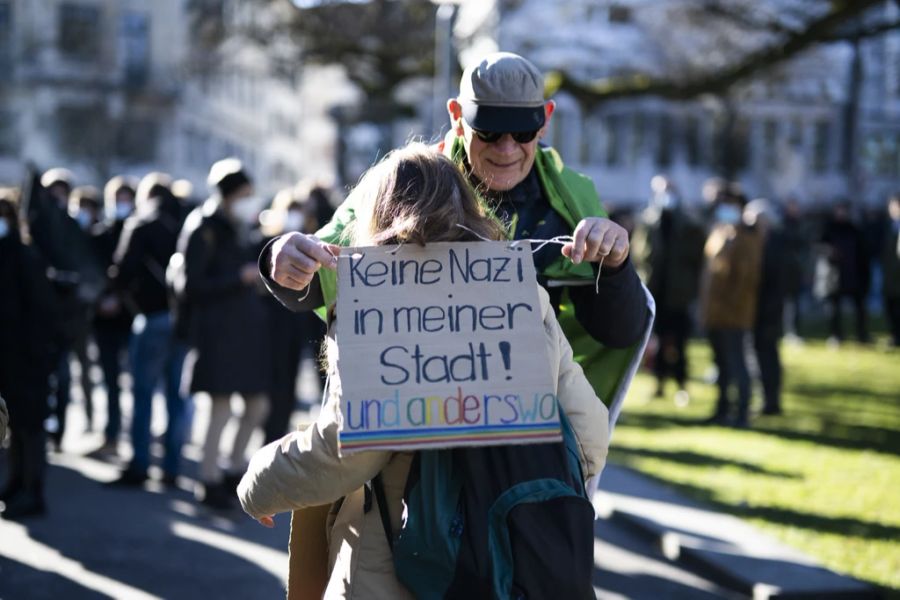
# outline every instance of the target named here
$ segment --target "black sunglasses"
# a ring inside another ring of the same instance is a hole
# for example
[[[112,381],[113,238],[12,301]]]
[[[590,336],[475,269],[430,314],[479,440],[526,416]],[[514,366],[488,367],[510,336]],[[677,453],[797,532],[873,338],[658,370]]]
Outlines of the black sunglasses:
[[[473,131],[478,138],[483,142],[490,144],[495,143],[501,139],[507,132],[500,132],[482,131],[473,128]],[[515,132],[510,132],[510,134],[517,143],[528,143],[534,140],[538,133],[538,130],[531,130],[533,131]]]

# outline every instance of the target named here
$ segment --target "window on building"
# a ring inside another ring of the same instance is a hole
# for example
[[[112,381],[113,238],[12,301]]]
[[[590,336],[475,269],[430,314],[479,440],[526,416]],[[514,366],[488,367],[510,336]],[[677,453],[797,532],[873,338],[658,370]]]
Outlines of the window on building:
[[[778,165],[778,122],[772,119],[767,119],[763,125],[763,150],[765,158],[764,164],[766,169],[775,169]]]
[[[127,118],[119,126],[116,139],[116,155],[125,163],[136,164],[150,162],[156,158],[156,153],[158,137],[158,126],[153,120],[144,118]]]
[[[788,142],[791,148],[796,149],[802,149],[804,134],[804,124],[802,120],[794,118],[790,123],[788,139]]]
[[[619,164],[620,144],[621,146],[619,127],[619,121],[615,115],[609,115],[604,118],[605,150],[605,161],[608,166],[615,166]]]
[[[831,132],[830,124],[826,119],[815,122],[814,129],[813,157],[812,166],[815,173],[822,173],[827,171],[829,167],[830,136]]]
[[[588,117],[585,121],[581,132],[579,148],[579,161],[581,165],[587,165],[591,163],[593,158],[592,155],[593,141],[596,135],[596,131],[598,127],[594,117]]]
[[[749,163],[751,152],[750,127],[750,123],[745,117],[738,117],[733,124],[731,139],[731,154],[733,167],[737,172],[746,169]]]
[[[99,7],[92,5],[66,2],[59,5],[58,20],[58,39],[59,49],[68,56],[80,60],[97,60],[100,55],[102,37],[101,26],[101,12]]]
[[[686,160],[689,166],[697,166],[701,164],[701,155],[700,130],[699,122],[697,118],[693,116],[688,116],[684,121],[684,139]]]
[[[632,13],[630,7],[618,4],[612,4],[609,8],[609,23],[619,23],[624,24],[632,22]]]
[[[641,158],[645,151],[646,139],[647,120],[645,115],[641,113],[635,113],[631,120],[632,124],[630,144],[630,164],[635,164]]]
[[[671,165],[673,141],[672,123],[668,114],[660,114],[658,121],[658,137],[656,151],[655,161],[658,166],[665,168]]]
[[[12,6],[10,1],[0,0],[0,65],[6,66],[12,61]]]
[[[56,112],[56,129],[58,140],[58,146],[63,155],[71,159],[94,160],[108,157],[111,128],[102,106],[89,106],[60,106]]]
[[[0,156],[13,156],[19,154],[20,146],[19,133],[17,128],[18,120],[13,110],[0,109]]]
[[[135,11],[126,11],[122,16],[120,34],[121,38],[120,43],[125,82],[129,85],[139,86],[145,83],[149,73],[151,55],[150,19],[148,14]]]

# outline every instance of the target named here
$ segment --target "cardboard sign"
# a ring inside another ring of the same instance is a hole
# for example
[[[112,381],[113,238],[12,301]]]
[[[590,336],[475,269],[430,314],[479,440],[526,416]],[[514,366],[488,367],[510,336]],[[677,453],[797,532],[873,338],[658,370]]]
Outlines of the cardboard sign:
[[[469,243],[435,243],[421,246],[345,248],[338,263],[338,277],[336,337],[339,353],[337,365],[342,389],[340,447],[342,453],[379,449],[407,449],[558,441],[561,437],[555,382],[549,365],[534,266],[529,244],[511,245],[507,242],[477,242]]]

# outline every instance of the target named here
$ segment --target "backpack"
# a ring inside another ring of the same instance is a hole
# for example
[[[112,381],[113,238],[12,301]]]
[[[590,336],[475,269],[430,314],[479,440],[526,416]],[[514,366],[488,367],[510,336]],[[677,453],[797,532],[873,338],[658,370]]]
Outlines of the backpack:
[[[380,475],[371,482],[393,557],[397,577],[418,599],[462,598],[472,600],[478,598],[513,599],[538,598],[595,599],[592,583],[593,567],[593,508],[585,490],[574,432],[560,409],[564,441],[556,443],[475,447],[417,451],[412,462],[404,494],[404,521],[395,539],[384,497],[384,490]]]

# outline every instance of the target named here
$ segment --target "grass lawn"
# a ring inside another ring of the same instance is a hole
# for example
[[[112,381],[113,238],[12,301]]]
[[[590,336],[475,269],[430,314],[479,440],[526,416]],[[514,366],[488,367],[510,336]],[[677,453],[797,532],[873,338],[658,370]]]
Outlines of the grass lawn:
[[[690,404],[678,409],[671,400],[676,385],[670,381],[666,399],[651,399],[656,380],[642,372],[633,385],[612,439],[611,458],[678,488],[690,496],[745,519],[788,544],[811,555],[830,568],[881,585],[900,590],[900,352],[848,344],[834,350],[821,341],[810,341],[801,346],[782,344],[785,378],[782,416],[756,416],[749,431],[697,425],[697,421],[712,414],[716,389],[701,379],[712,361],[707,343],[697,339],[690,344]],[[573,340],[576,355],[588,348],[584,339]],[[761,399],[759,388],[754,391],[753,407],[759,411]]]

